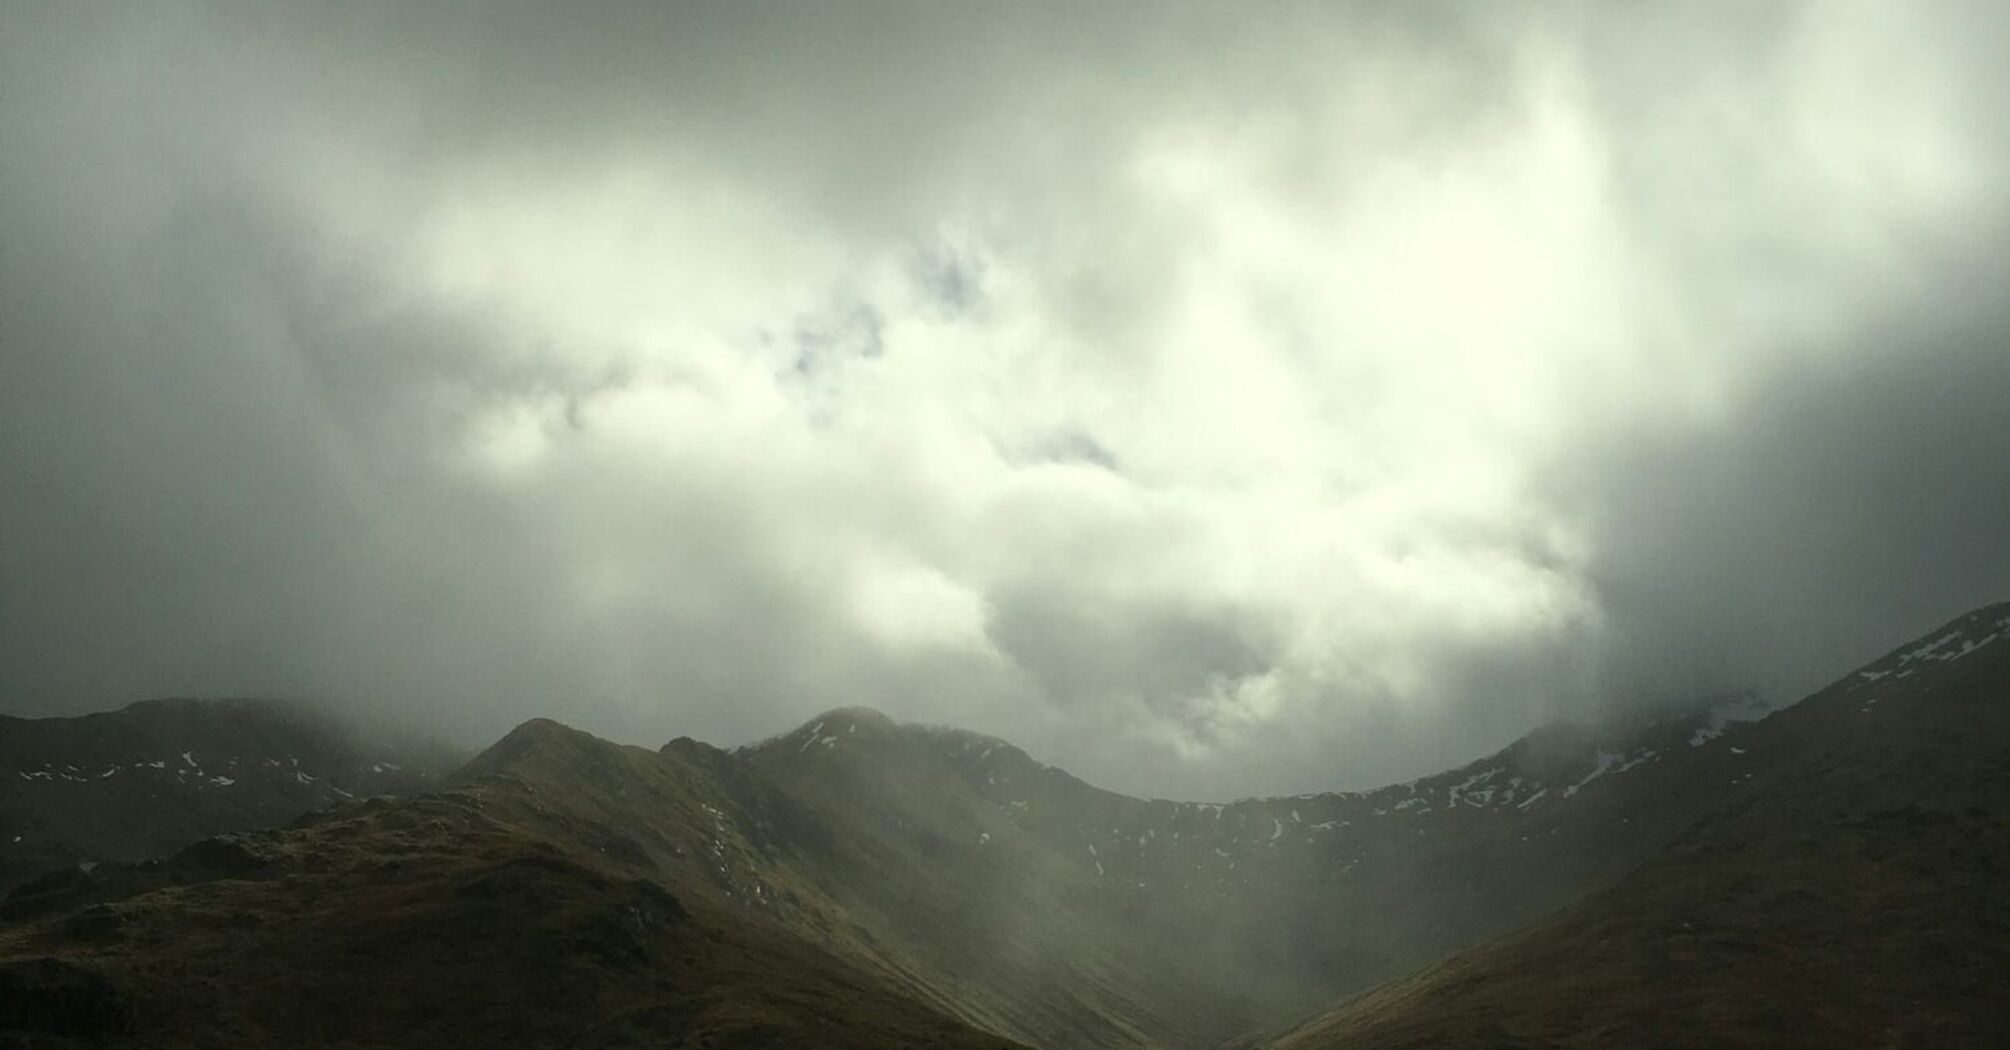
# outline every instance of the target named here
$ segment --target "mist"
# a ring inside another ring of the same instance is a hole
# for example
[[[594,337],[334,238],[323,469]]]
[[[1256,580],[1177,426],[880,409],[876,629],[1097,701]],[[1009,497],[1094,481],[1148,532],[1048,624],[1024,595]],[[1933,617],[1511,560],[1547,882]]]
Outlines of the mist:
[[[1097,784],[1145,796],[1220,798],[1388,783],[1468,761],[1539,725],[1746,687],[1786,700],[1944,619],[2010,592],[2001,528],[2010,518],[2010,317],[2002,309],[2009,82],[1990,46],[2010,24],[1990,5],[1691,6],[1624,19],[1596,8],[1282,5],[1249,22],[1206,7],[949,11],[640,5],[564,18],[536,6],[13,6],[0,46],[0,518],[0,712],[65,715],[162,695],[282,695],[482,744],[539,714],[621,741],[748,743],[841,704],[998,735]]]

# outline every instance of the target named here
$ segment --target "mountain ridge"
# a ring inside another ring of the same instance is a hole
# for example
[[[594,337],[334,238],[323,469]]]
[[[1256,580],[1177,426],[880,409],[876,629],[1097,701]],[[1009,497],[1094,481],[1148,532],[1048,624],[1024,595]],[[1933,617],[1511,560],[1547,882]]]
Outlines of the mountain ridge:
[[[309,705],[270,700],[170,698],[138,701],[117,710],[64,718],[27,719],[0,716],[0,866],[0,889],[38,872],[81,863],[133,861],[164,854],[218,832],[279,826],[305,813],[351,798],[380,794],[410,795],[427,787],[464,757],[428,741],[365,733]]]
[[[189,1027],[211,1007],[237,1019],[247,1046],[278,1031],[265,998],[307,995],[317,980],[362,989],[335,956],[292,943],[306,932],[365,953],[427,931],[479,938],[469,917],[527,909],[540,923],[523,936],[556,970],[456,969],[438,1004],[408,991],[399,1010],[499,1008],[481,982],[618,988],[575,1019],[544,1019],[540,1038],[777,1039],[824,1015],[848,1017],[863,1045],[998,1045],[1195,1048],[1258,1045],[1289,1030],[1293,1046],[1497,1045],[1495,1035],[1567,1046],[1568,1032],[1540,1026],[1443,1028],[1395,1007],[1423,1000],[1462,1002],[1431,974],[1466,973],[1559,923],[1628,931],[1601,900],[1663,900],[1668,871],[1692,871],[1698,885],[1766,885],[1749,858],[1774,856],[1756,835],[1793,814],[1852,804],[1833,842],[1891,841],[1901,855],[1946,864],[1885,795],[1926,813],[1995,812],[1996,798],[1918,774],[1919,756],[1993,756],[2010,734],[1992,714],[1961,739],[1961,713],[2010,679],[2010,603],[1971,612],[1844,675],[1806,700],[1770,713],[1739,704],[1621,727],[1549,726],[1461,767],[1377,789],[1204,803],[1132,798],[1095,787],[995,737],[900,723],[864,708],[839,708],[762,742],[729,751],[683,737],[652,749],[602,740],[549,719],[529,719],[416,798],[343,801],[276,830],[206,839],[163,860],[110,864],[16,894],[0,917],[0,1028],[26,1014],[109,1039],[134,1039],[133,1017]],[[199,944],[235,943],[294,984],[224,964],[210,1002],[158,977],[219,961],[162,945],[170,930]],[[406,934],[363,911],[395,899],[416,918]],[[271,916],[218,942],[206,932],[238,913]],[[1954,1010],[1977,1010],[1957,980],[1938,990]],[[781,987],[749,984],[754,959],[784,975]],[[380,1031],[324,1017],[328,1039]],[[64,987],[108,1007],[64,1013]],[[1424,1042],[1374,1042],[1376,1031],[1429,1032]],[[866,1008],[847,1012],[822,992],[841,986]]]

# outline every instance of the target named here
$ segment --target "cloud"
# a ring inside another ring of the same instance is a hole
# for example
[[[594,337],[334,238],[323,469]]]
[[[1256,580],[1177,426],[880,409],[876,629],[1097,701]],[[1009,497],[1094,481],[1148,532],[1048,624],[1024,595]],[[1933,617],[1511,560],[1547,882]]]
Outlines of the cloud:
[[[2007,584],[2000,524],[2010,513],[2010,475],[1992,465],[1992,450],[2010,443],[2010,416],[2002,401],[2010,382],[2010,316],[1985,290],[2003,275],[1994,259],[1976,262],[1940,292],[1861,334],[1845,365],[1831,368],[1778,367],[1755,384],[1746,405],[1714,423],[1682,432],[1636,434],[1584,453],[1560,475],[1593,529],[1598,555],[1589,566],[1612,629],[1604,655],[1606,692],[1665,697],[1753,687],[1787,700],[1824,685],[1861,659],[1971,607],[2001,600]]]
[[[684,733],[733,744],[842,703],[1000,733],[1089,778],[1128,790],[1199,797],[1367,784],[1470,758],[1543,720],[1742,684],[1789,690],[2004,588],[1988,542],[2003,496],[1980,451],[2003,435],[2002,317],[1981,308],[2003,243],[2004,78],[1982,47],[1993,9],[1837,5],[1812,14],[1693,6],[1669,12],[1286,5],[1254,24],[1199,4],[1156,12],[639,6],[578,17],[510,4],[449,9],[373,6],[36,11],[0,44],[0,177],[0,407],[6,414],[0,516],[0,708],[32,714],[97,708],[156,693],[304,693],[481,741],[536,713],[643,743]]]

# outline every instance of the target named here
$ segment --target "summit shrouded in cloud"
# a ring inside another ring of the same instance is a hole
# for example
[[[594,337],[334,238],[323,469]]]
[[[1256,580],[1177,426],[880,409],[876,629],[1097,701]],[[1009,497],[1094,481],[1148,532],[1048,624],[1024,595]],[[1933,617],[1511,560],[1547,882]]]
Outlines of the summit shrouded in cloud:
[[[0,22],[0,711],[53,715],[166,694],[318,698],[483,742],[538,713],[621,739],[748,741],[850,703],[1004,735],[1095,782],[1131,792],[1204,798],[1377,783],[1464,763],[1550,718],[1750,687],[1784,697],[1953,613],[2009,593],[2010,316],[2003,307],[2010,79],[1991,49],[2010,24],[1992,5],[1671,6],[1666,8],[1280,5],[1255,14],[1215,8],[646,5],[581,14],[517,4],[9,6]]]

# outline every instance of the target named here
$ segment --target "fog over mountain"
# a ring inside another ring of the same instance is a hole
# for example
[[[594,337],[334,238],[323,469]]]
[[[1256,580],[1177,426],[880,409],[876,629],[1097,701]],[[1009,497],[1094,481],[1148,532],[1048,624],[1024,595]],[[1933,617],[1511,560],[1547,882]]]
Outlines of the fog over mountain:
[[[0,19],[0,713],[52,716],[171,694],[304,697],[485,744],[534,714],[651,748],[676,735],[743,744],[847,703],[999,735],[1095,783],[1132,793],[1204,799],[1379,784],[1466,763],[1547,720],[1748,687],[1788,700],[1962,610],[2010,595],[2010,305],[2010,201],[2009,10],[1992,4],[1211,6],[601,5],[590,16],[541,5],[3,4]]]

